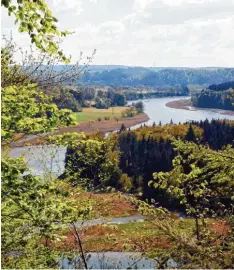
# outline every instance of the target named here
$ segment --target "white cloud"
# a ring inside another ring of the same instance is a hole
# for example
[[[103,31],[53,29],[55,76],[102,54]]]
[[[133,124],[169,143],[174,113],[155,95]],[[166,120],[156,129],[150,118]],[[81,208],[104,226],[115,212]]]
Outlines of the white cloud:
[[[78,0],[53,0],[53,6],[55,7],[55,11],[60,12],[66,11],[68,10],[72,10],[77,15],[78,15],[83,12],[83,5],[82,1]]]
[[[58,19],[62,29],[74,30],[76,32],[64,41],[63,48],[67,53],[72,55],[74,60],[79,57],[80,51],[83,51],[85,55],[90,55],[94,49],[98,49],[94,60],[94,64],[117,64],[150,66],[154,65],[161,66],[233,66],[234,50],[233,52],[234,36],[234,0],[49,0],[50,7]],[[16,29],[5,15],[2,24],[2,29],[5,33],[11,29]],[[27,38],[21,39],[21,34],[17,34],[16,37],[19,44],[23,43],[26,47]]]

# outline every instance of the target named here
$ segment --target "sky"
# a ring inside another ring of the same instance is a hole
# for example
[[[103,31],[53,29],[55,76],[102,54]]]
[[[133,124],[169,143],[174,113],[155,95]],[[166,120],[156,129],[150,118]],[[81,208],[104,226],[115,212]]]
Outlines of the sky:
[[[61,31],[65,29],[75,32],[64,40],[62,47],[67,55],[72,55],[72,63],[79,59],[80,51],[85,57],[91,55],[95,48],[97,51],[92,64],[100,64],[155,67],[204,67],[211,66],[234,67],[234,0],[47,0],[48,4],[54,15],[58,20]],[[29,45],[29,39],[26,34],[18,33],[13,18],[9,17],[2,7],[1,28],[2,34],[9,35],[11,31],[17,44],[26,49]]]

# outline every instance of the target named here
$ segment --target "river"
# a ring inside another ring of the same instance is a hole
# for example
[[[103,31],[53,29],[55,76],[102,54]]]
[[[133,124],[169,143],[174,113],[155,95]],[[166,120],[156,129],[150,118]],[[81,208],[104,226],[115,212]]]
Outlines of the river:
[[[155,260],[144,257],[141,253],[137,252],[91,252],[85,255],[89,258],[87,261],[88,269],[157,269],[157,264]],[[81,262],[80,257],[76,257],[78,258],[71,260],[66,259],[68,258],[61,259],[59,267],[61,269],[83,269],[83,266]],[[172,260],[168,260],[167,264],[169,268],[174,268],[178,265]]]
[[[186,122],[192,120],[196,120],[198,121],[208,119],[208,120],[217,119],[225,119],[234,120],[234,116],[231,116],[218,113],[219,110],[211,109],[201,109],[196,108],[196,110],[192,110],[176,109],[167,107],[166,104],[171,101],[182,99],[190,99],[190,97],[186,96],[184,97],[169,97],[153,99],[146,99],[134,101],[129,101],[128,104],[131,104],[138,101],[142,101],[144,105],[145,109],[145,113],[149,116],[150,120],[149,120],[144,124],[148,125],[152,125],[154,121],[157,125],[161,121],[162,124],[168,124],[172,119],[173,123]],[[135,125],[134,128],[135,128],[141,125]]]
[[[154,121],[157,125],[161,121],[162,124],[170,123],[171,119],[174,123],[185,122],[191,120],[199,120],[197,121],[208,119],[208,120],[215,119],[227,119],[234,120],[234,116],[224,115],[219,113],[214,110],[207,109],[189,110],[176,109],[167,107],[166,104],[168,102],[180,99],[188,99],[188,97],[165,97],[167,98],[148,99],[142,100],[145,107],[145,111],[151,119],[144,124],[148,125],[152,125]],[[50,173],[57,175],[63,173],[64,169],[64,161],[65,157],[66,149],[65,147],[48,146],[32,146],[30,147],[20,147],[12,149],[10,153],[10,157],[16,157],[25,154],[26,159],[33,173],[39,175]],[[141,125],[137,125],[131,128],[133,129],[138,127]],[[131,101],[130,104],[135,101]]]

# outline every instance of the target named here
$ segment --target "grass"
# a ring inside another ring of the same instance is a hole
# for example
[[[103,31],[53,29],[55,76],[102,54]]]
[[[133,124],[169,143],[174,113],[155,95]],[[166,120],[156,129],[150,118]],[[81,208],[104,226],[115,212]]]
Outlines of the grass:
[[[131,204],[131,202],[119,195],[114,193],[104,193],[100,194],[88,193],[84,193],[82,194],[73,194],[73,198],[78,201],[77,202],[78,208],[79,210],[79,205],[86,200],[87,200],[91,203],[92,209],[90,217],[92,219],[103,217],[103,218],[124,217],[133,215],[137,213],[135,206]]]
[[[92,251],[96,252],[107,251],[137,251],[141,252],[143,250],[149,252],[159,248],[169,248],[172,246],[169,242],[168,237],[151,222],[148,219],[143,222],[132,222],[124,224],[104,224],[86,227],[79,230],[85,251]],[[89,193],[80,194],[77,198],[78,205],[83,199],[88,199],[92,205],[92,218],[104,217],[106,218],[127,216],[136,214],[138,212],[133,205],[127,200],[118,194],[110,193],[97,194]],[[67,230],[60,232],[64,236],[64,240],[58,243],[54,243],[56,249],[65,251],[70,250],[74,251],[77,247],[75,243],[73,234]],[[193,220],[188,218],[182,221],[175,215],[175,223],[176,229],[187,234],[190,234],[194,224]]]
[[[152,223],[147,220],[143,222],[134,222],[125,224],[107,225],[100,225],[85,227],[80,230],[80,234],[82,235],[82,240],[85,251],[101,252],[108,251],[133,251],[142,252],[142,250],[149,252],[155,251],[155,249],[166,249],[171,247],[170,243],[167,236],[156,228]],[[66,231],[62,233],[65,236],[64,241],[59,243],[59,249],[63,250],[67,250],[68,248],[73,249],[75,248],[74,242],[74,238],[71,232]],[[194,223],[189,219],[185,219],[182,221],[175,222],[176,229],[178,229],[187,234],[190,234],[192,229],[194,228]]]
[[[121,113],[128,107],[111,107],[107,109],[85,108],[83,108],[82,112],[72,113],[76,116],[76,120],[79,122],[90,121],[95,121],[99,119],[97,118],[102,118],[103,121],[104,119],[104,117],[108,117],[111,119],[115,118],[116,117],[121,118]]]

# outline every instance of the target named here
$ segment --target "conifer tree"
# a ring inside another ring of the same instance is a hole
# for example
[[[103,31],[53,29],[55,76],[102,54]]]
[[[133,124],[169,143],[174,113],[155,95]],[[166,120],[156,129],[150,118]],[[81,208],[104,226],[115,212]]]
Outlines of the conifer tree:
[[[120,128],[119,133],[120,133],[126,130],[126,128],[124,124],[122,124]]]
[[[190,141],[195,142],[196,141],[196,137],[192,126],[191,123],[190,123],[188,131],[186,135],[185,134],[185,139],[186,141]]]

